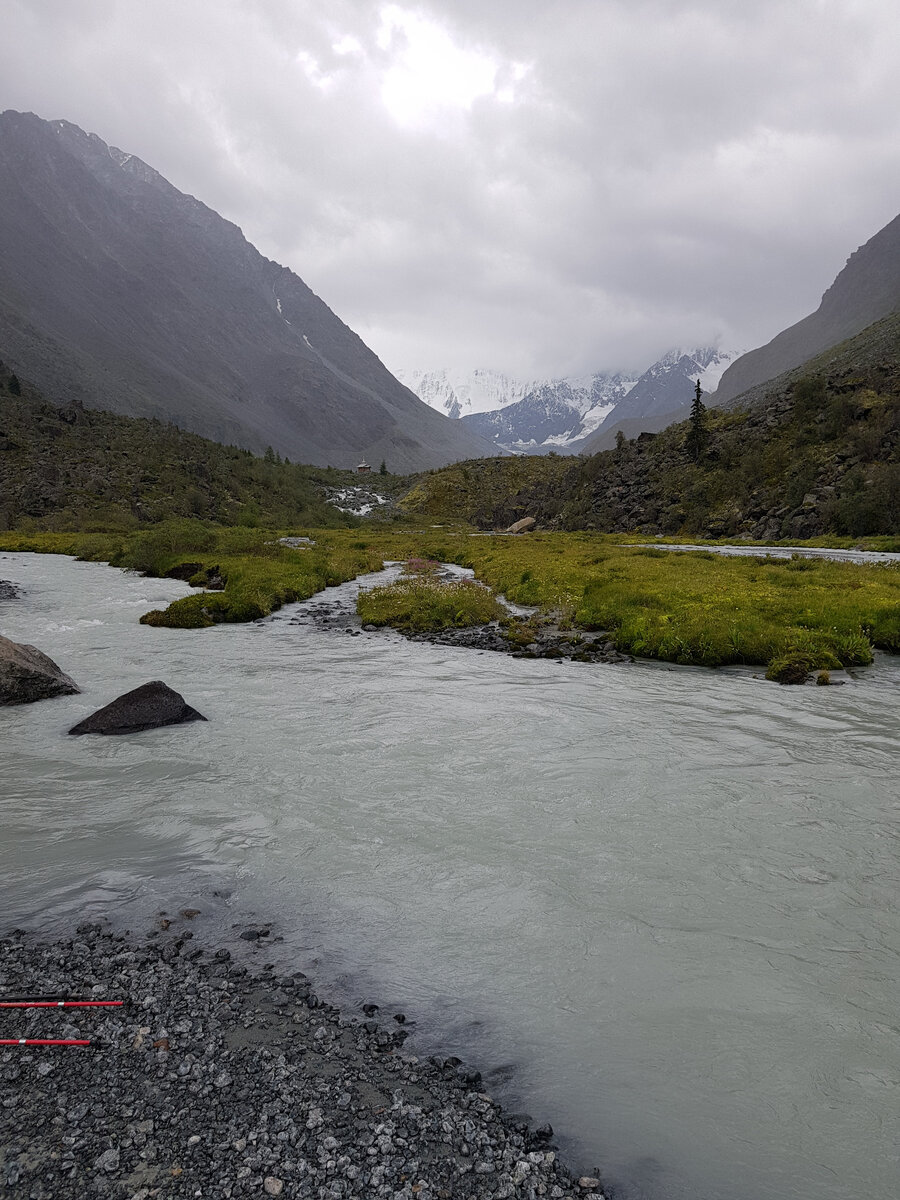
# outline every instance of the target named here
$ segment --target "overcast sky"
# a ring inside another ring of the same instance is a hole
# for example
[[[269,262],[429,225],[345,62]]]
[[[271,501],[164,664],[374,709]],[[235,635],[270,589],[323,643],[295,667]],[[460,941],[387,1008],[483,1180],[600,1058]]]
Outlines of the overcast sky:
[[[393,368],[491,366],[525,377],[646,366],[673,344],[755,347],[812,310],[851,252],[900,212],[900,4],[893,0],[328,0],[4,0],[0,106],[67,119],[132,153],[236,223],[262,252],[293,269]]]

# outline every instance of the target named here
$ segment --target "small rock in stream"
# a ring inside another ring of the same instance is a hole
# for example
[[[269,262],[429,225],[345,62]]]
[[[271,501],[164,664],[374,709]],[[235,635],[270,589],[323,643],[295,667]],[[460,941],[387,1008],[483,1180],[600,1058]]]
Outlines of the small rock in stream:
[[[206,721],[205,717],[186,703],[183,697],[161,681],[152,681],[122,695],[73,726],[68,732],[72,735],[94,734],[121,735],[193,721]]]

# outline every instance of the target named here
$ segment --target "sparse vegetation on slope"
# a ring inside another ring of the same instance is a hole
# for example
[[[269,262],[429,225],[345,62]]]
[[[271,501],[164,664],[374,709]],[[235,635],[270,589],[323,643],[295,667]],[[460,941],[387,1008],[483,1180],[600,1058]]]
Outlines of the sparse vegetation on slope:
[[[319,485],[346,486],[357,476],[287,463],[270,451],[261,457],[235,447],[223,446],[161,422],[120,416],[71,404],[62,408],[45,403],[35,389],[22,382],[17,392],[10,386],[15,376],[0,364],[0,528],[130,530],[171,518],[192,517],[228,525],[283,525],[299,523],[327,526],[355,525],[357,520],[324,503]]]
[[[576,486],[580,473],[580,459],[550,455],[478,459],[454,464],[422,475],[416,484],[400,502],[400,510],[410,515],[468,522],[478,528],[505,528],[524,516],[546,516],[557,511],[560,499]]]

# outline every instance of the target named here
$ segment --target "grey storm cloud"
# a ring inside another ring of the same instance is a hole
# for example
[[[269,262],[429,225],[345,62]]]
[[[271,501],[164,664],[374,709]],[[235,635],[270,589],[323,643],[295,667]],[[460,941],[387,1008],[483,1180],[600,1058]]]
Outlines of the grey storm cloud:
[[[900,8],[891,0],[694,0],[395,0],[191,0],[6,0],[0,105],[72,121],[132,153],[236,223],[262,252],[297,271],[392,367],[488,365],[523,375],[641,367],[675,344],[757,345],[810,311],[852,250],[897,214],[900,84],[893,53],[900,40]]]

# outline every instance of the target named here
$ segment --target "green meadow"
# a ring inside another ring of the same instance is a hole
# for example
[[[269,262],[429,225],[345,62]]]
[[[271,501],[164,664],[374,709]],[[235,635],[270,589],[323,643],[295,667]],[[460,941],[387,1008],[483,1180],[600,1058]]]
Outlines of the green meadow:
[[[711,667],[738,662],[767,668],[768,677],[790,682],[808,673],[870,663],[874,649],[900,652],[900,571],[896,566],[858,565],[799,558],[727,558],[702,548],[673,554],[655,545],[626,546],[620,538],[591,533],[536,533],[515,537],[483,536],[464,528],[293,529],[282,533],[309,535],[315,544],[292,549],[279,544],[277,532],[243,528],[223,528],[191,520],[172,520],[135,533],[1,533],[0,549],[66,553],[156,575],[176,575],[201,585],[216,575],[225,581],[224,591],[200,591],[141,618],[146,624],[183,628],[257,619],[284,605],[381,567],[385,560],[450,561],[473,569],[477,579],[517,604],[532,606],[566,627],[607,631],[620,652],[678,663]],[[492,597],[481,588],[442,583],[429,571],[415,571],[393,587],[380,589],[360,598],[363,620],[415,632],[493,621],[500,614]]]

